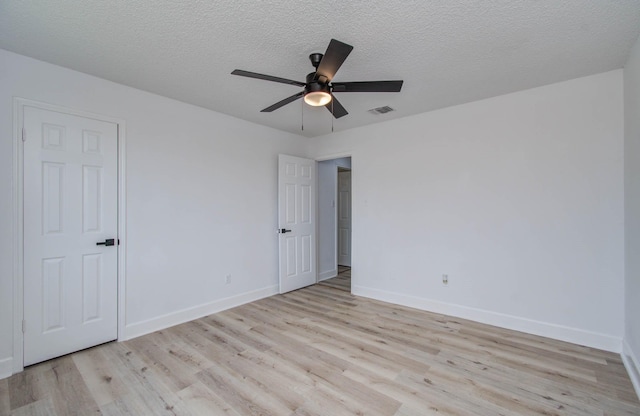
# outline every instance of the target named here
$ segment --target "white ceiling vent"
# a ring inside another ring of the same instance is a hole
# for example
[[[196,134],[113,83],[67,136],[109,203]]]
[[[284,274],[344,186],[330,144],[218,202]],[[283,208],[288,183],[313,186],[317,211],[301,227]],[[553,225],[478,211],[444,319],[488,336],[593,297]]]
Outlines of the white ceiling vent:
[[[383,107],[379,107],[368,110],[368,112],[369,112],[376,115],[384,114],[390,112],[395,111],[394,109],[388,106],[381,106]]]

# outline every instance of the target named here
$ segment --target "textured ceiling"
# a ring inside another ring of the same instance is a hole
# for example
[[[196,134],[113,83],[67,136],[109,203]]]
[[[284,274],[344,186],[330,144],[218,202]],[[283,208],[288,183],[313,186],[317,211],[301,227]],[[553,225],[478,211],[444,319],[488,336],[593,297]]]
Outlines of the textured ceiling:
[[[304,132],[300,132],[302,99],[268,114],[259,110],[299,91],[299,87],[229,75],[236,68],[303,81],[306,74],[313,70],[307,56],[313,52],[323,52],[332,37],[354,46],[354,50],[333,80],[346,81],[404,79],[404,87],[401,93],[349,93],[335,94],[351,114],[333,122],[337,131],[623,67],[640,30],[640,0],[470,0],[466,1],[386,0],[351,1],[345,0],[264,0],[195,0],[191,1],[143,0],[0,0],[0,44],[1,48],[278,129],[313,137],[331,132],[331,115],[326,109],[304,106]],[[398,111],[375,116],[366,110],[388,104]]]

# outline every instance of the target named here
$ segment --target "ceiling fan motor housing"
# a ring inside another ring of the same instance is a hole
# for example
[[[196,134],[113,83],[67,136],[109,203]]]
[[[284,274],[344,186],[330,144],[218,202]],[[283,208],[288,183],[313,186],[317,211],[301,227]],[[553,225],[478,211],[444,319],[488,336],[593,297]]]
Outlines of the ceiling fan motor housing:
[[[325,82],[321,82],[320,80],[316,79],[316,73],[309,73],[306,77],[305,93],[309,93],[313,92],[322,91],[330,93],[330,89],[329,84]]]

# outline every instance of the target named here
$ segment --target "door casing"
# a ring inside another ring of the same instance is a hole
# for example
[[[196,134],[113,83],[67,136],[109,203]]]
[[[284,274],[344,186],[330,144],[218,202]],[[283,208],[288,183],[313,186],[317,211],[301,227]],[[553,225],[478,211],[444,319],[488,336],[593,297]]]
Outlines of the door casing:
[[[20,372],[24,370],[24,338],[22,330],[22,324],[24,317],[24,269],[23,265],[24,255],[24,235],[23,228],[24,222],[23,209],[24,186],[23,133],[24,107],[31,107],[114,123],[118,126],[118,166],[117,170],[118,196],[118,237],[120,243],[117,247],[118,253],[117,277],[118,285],[117,297],[118,307],[118,340],[124,340],[125,319],[126,249],[126,198],[125,165],[126,155],[125,124],[124,120],[116,118],[27,99],[15,97],[13,103],[14,114],[13,121],[14,132],[13,145],[13,231],[13,303],[13,374]]]

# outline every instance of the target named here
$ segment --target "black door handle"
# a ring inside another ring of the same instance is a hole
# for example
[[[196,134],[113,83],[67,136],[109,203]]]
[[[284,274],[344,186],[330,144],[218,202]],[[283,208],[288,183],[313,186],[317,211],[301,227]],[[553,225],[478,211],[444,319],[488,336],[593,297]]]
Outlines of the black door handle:
[[[292,232],[293,231],[289,229],[285,229],[283,227],[280,231],[281,234],[284,234],[288,232]]]
[[[107,239],[103,242],[100,242],[96,243],[96,245],[113,246],[115,245],[115,239]]]

